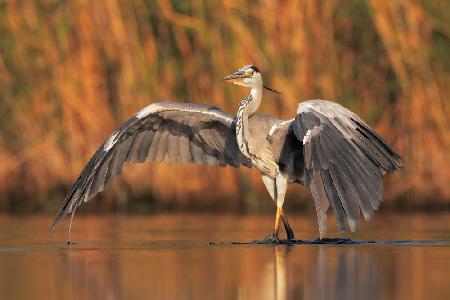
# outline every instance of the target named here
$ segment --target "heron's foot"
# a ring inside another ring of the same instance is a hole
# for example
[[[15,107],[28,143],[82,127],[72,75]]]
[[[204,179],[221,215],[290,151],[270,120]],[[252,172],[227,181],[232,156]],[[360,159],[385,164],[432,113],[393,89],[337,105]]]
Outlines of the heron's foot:
[[[296,240],[294,235],[289,236],[288,234],[286,241],[289,243],[294,243],[298,240]]]
[[[279,238],[274,234],[273,234],[266,236],[264,239],[255,241],[255,243],[260,244],[281,244],[281,242]]]

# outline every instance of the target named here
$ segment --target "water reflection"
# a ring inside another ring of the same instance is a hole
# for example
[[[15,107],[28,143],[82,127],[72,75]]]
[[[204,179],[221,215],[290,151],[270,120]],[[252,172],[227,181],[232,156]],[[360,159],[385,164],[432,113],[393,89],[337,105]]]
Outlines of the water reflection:
[[[278,246],[273,248],[273,256],[263,267],[260,289],[244,284],[240,288],[254,288],[255,291],[244,291],[240,298],[245,299],[247,295],[252,295],[256,299],[276,299],[280,300],[295,299],[379,299],[381,287],[379,264],[375,262],[376,258],[369,253],[359,253],[355,247],[337,247],[331,250],[329,246],[316,246],[314,252],[289,246]],[[295,260],[301,255],[308,255],[302,265]]]
[[[449,295],[450,289],[444,284],[447,279],[437,277],[433,273],[445,272],[450,266],[448,260],[439,265],[430,254],[437,249],[418,248],[408,249],[384,249],[374,245],[371,250],[363,246],[331,246],[327,245],[313,246],[263,246],[191,247],[177,249],[176,244],[159,250],[157,244],[145,249],[128,249],[58,250],[48,262],[55,267],[50,275],[54,276],[56,298],[61,299],[71,295],[75,298],[92,299],[106,298],[113,299],[141,299],[143,295],[150,295],[155,299],[355,299],[419,299],[428,294]],[[426,290],[423,286],[435,286],[435,290]],[[449,250],[445,250],[434,258],[438,258],[443,254]],[[431,258],[424,264],[424,257]]]
[[[56,265],[57,270],[54,271],[55,279],[58,284],[57,299],[67,299],[67,295],[71,295],[79,299],[119,299],[122,294],[122,288],[120,264],[112,255],[108,255],[101,257],[82,254],[70,251],[62,255],[58,255],[61,259]],[[66,272],[66,276],[60,276]]]
[[[55,282],[67,278],[66,282],[58,286],[58,298],[62,298],[68,293],[84,299],[91,298],[110,298],[119,295],[133,298],[151,294],[154,298],[175,299],[189,298],[200,299],[223,298],[256,299],[379,299],[381,287],[381,264],[376,262],[377,258],[370,253],[359,251],[358,246],[342,246],[334,247],[322,246],[291,246],[245,247],[241,246],[208,250],[209,254],[203,249],[186,249],[163,251],[132,250],[118,251],[82,250],[59,250],[58,261],[54,274],[68,273],[67,277],[55,278]]]
[[[99,218],[80,225],[78,234],[100,242],[93,244],[80,244],[68,248],[62,244],[45,245],[32,242],[42,238],[29,236],[30,244],[23,244],[5,239],[0,243],[0,290],[4,299],[267,299],[449,299],[450,293],[448,278],[450,267],[450,252],[448,246],[339,245],[268,246],[260,245],[229,245],[209,246],[207,240],[249,240],[247,233],[257,237],[261,232],[253,232],[254,225],[264,228],[266,224],[260,221],[249,222],[250,226],[236,224],[236,220],[205,221],[203,226],[199,218],[173,219],[163,222],[158,219],[153,221],[128,219],[123,223],[119,220],[112,221]],[[24,230],[31,232],[41,224],[3,223],[0,217],[0,230],[10,228],[18,232]],[[443,220],[435,224],[441,232]],[[267,227],[271,226],[271,218],[267,218]],[[422,224],[434,224],[432,219]],[[441,239],[448,233],[444,230],[441,235]],[[167,228],[159,232],[154,228]],[[244,234],[239,233],[240,225]],[[41,227],[47,229],[46,222]]]
[[[310,287],[306,292],[304,296],[310,299],[330,299],[334,298],[341,299],[379,299],[378,291],[381,289],[379,277],[380,271],[377,267],[376,258],[370,253],[361,253],[354,247],[339,247],[330,252],[325,246],[320,246],[314,259],[315,263],[310,270],[311,274],[309,277],[311,281],[305,284]]]
[[[273,258],[268,261],[264,268],[263,276],[262,281],[262,286],[265,288],[261,290],[261,294],[256,298],[263,299],[277,299],[282,300],[287,299],[288,295],[288,272],[287,274],[288,266],[288,256],[290,251],[292,251],[292,247],[286,246],[274,246],[273,249]]]

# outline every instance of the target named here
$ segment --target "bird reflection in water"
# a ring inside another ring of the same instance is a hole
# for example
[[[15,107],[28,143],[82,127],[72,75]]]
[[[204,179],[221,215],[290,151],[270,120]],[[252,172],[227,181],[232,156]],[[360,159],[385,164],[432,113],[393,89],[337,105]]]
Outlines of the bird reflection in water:
[[[114,295],[122,295],[128,299],[140,298],[144,295],[150,295],[155,299],[314,299],[377,299],[393,296],[397,287],[412,273],[404,274],[399,278],[397,273],[400,256],[395,254],[384,258],[375,251],[362,246],[345,246],[321,245],[295,246],[277,245],[275,246],[226,246],[191,248],[185,248],[180,251],[143,247],[139,249],[105,249],[101,247],[94,249],[75,249],[57,254],[54,274],[69,274],[62,278],[54,278],[55,282],[60,282],[55,292],[62,299],[66,293],[88,297],[94,295],[98,298]]]
[[[380,273],[372,255],[366,252],[362,252],[356,247],[339,247],[319,246],[308,249],[302,247],[278,246],[273,248],[273,258],[265,265],[259,292],[258,299],[276,299],[280,300],[291,299],[379,299],[381,287]],[[299,252],[304,252],[305,257],[310,262],[299,262],[298,258],[303,255]]]

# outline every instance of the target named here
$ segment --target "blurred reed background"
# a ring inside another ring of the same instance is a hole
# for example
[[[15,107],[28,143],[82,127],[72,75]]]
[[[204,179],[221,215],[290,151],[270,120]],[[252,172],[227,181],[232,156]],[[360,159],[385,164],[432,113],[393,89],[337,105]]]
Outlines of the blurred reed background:
[[[267,83],[283,92],[281,96],[265,93],[261,110],[286,118],[294,117],[298,102],[312,98],[335,99],[359,114],[395,146],[405,159],[406,168],[386,179],[386,206],[405,208],[450,207],[450,123],[448,102],[450,63],[450,1],[401,0],[245,1],[241,0],[193,1],[139,0],[130,1],[108,0],[85,1],[81,0],[10,1],[2,0],[0,6],[0,209],[4,211],[51,211],[57,206],[94,151],[120,124],[149,103],[165,100],[215,104],[233,115],[246,90],[222,83],[223,76],[245,64],[256,64],[262,72]],[[163,164],[129,166],[112,187],[93,201],[89,208],[139,211],[174,208],[261,210],[272,206],[256,171]],[[312,205],[308,191],[300,187],[290,189],[288,204],[292,208]]]

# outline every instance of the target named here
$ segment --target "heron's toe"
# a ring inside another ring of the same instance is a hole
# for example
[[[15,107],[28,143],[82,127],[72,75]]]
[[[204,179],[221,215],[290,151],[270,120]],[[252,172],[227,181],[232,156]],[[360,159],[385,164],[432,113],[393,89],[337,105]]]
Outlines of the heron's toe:
[[[265,244],[280,244],[281,242],[279,238],[274,234],[273,234],[266,236],[263,240],[257,241],[256,242],[256,243]]]

